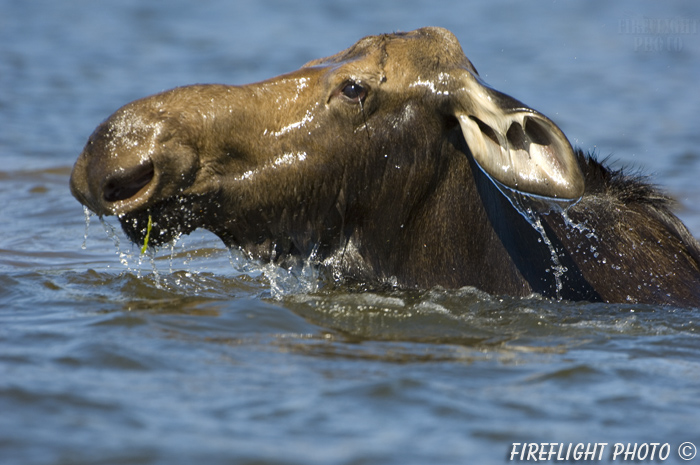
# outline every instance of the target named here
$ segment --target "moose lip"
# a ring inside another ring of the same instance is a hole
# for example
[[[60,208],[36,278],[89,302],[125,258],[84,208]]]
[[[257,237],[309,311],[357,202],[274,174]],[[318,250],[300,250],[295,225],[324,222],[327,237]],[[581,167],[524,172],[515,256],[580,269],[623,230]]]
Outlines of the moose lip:
[[[141,208],[117,215],[123,230],[129,240],[138,245],[143,245],[148,230],[149,216],[151,219],[151,224],[148,243],[149,246],[159,246],[166,244],[179,237],[190,233],[201,226],[190,203],[191,198],[175,196],[150,205],[146,208]]]
[[[128,214],[118,215],[120,223],[124,232],[131,242],[138,244],[143,243],[148,229],[148,218],[150,214],[148,210],[144,210],[137,212],[132,212]],[[149,235],[149,245],[156,246],[166,242],[170,240],[161,233],[160,225],[154,224]]]
[[[148,219],[149,215],[147,211],[143,211],[136,215],[132,214],[124,215],[119,218],[120,223],[124,232],[131,242],[139,246],[143,246],[148,229]],[[159,247],[172,241],[181,235],[189,232],[177,226],[174,227],[170,221],[164,220],[164,216],[157,219],[154,218],[148,236],[148,246],[155,247]]]

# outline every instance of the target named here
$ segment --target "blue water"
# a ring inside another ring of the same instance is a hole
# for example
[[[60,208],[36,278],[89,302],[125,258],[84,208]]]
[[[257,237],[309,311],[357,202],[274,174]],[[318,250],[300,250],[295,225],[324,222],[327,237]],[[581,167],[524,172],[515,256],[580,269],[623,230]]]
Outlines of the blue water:
[[[125,102],[175,86],[200,82],[244,84],[296,69],[309,60],[338,52],[365,35],[435,25],[452,29],[486,82],[552,117],[575,145],[611,158],[613,165],[641,169],[679,200],[679,216],[700,236],[700,90],[700,2],[671,0],[521,2],[313,1],[90,2],[36,0],[28,2],[0,1],[0,387],[0,464],[486,464],[507,462],[513,442],[609,443],[603,462],[611,462],[613,443],[669,443],[668,463],[682,463],[677,450],[685,440],[700,446],[700,311],[644,306],[557,303],[535,299],[502,299],[470,289],[366,293],[316,287],[313,274],[298,279],[231,255],[211,233],[198,233],[145,258],[120,235],[114,240],[93,216],[87,235],[82,207],[69,195],[68,182],[71,167],[93,127]],[[656,31],[650,25],[671,23],[682,30]]]

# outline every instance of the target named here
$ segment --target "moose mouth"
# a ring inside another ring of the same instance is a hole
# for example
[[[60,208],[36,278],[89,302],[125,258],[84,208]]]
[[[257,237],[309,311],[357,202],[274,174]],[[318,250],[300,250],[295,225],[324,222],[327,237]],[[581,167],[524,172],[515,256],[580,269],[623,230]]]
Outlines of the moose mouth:
[[[137,210],[127,213],[118,216],[123,230],[127,237],[135,244],[144,244],[147,235],[148,237],[147,245],[155,247],[166,244],[183,235],[191,233],[200,226],[202,210],[194,207],[192,198],[177,196],[151,205],[147,208]]]
[[[158,177],[152,160],[146,162],[114,172],[102,182],[101,187],[102,198],[101,203],[118,216],[122,228],[129,240],[136,244],[143,244],[148,235],[148,246],[159,246],[167,243],[183,234],[187,234],[196,229],[196,220],[193,212],[191,199],[181,196],[176,196],[153,203],[153,197],[157,189]]]

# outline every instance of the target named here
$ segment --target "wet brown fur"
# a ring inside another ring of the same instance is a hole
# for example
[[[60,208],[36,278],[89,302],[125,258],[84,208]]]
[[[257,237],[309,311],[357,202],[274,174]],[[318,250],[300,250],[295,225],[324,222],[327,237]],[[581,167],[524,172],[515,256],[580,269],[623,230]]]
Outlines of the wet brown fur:
[[[414,68],[428,77],[444,70],[474,70],[451,33],[427,28],[412,33],[370,37],[334,56],[309,63],[299,71],[247,86],[198,85],[175,89],[128,104],[95,129],[74,169],[70,186],[76,198],[100,215],[117,214],[131,240],[142,242],[149,214],[153,217],[152,243],[162,243],[200,227],[211,230],[229,246],[243,248],[253,258],[283,262],[291,257],[312,257],[340,278],[421,288],[473,286],[494,294],[525,295],[535,292],[554,298],[696,306],[700,300],[700,247],[671,210],[672,202],[644,180],[614,171],[579,151],[577,155],[586,186],[583,198],[567,212],[570,223],[558,212],[539,215],[563,268],[557,280],[551,252],[540,236],[476,164],[449,104],[449,91],[443,95],[415,85]],[[342,96],[348,82],[361,82],[370,92],[359,104]]]

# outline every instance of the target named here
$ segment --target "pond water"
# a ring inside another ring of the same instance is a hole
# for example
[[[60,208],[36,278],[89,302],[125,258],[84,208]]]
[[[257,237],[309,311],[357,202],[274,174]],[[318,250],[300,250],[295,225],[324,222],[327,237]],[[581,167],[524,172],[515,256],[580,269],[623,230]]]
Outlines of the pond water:
[[[340,51],[365,35],[435,25],[452,29],[482,76],[490,85],[533,106],[557,122],[574,144],[611,158],[611,164],[642,169],[679,200],[679,214],[695,235],[700,234],[700,118],[700,2],[672,0],[522,2],[310,1],[90,2],[37,0],[29,2],[0,2],[0,368],[0,464],[487,464],[508,462],[514,443],[609,443],[600,462],[612,462],[614,443],[669,443],[667,463],[682,463],[678,448],[687,441],[700,445],[700,310],[648,306],[558,303],[535,298],[506,300],[470,289],[370,292],[317,286],[313,273],[297,277],[232,256],[212,234],[198,232],[146,258],[119,233],[114,239],[93,216],[87,235],[82,207],[69,195],[68,182],[71,167],[93,127],[124,103],[171,87],[199,82],[246,83],[294,70],[307,61]]]

